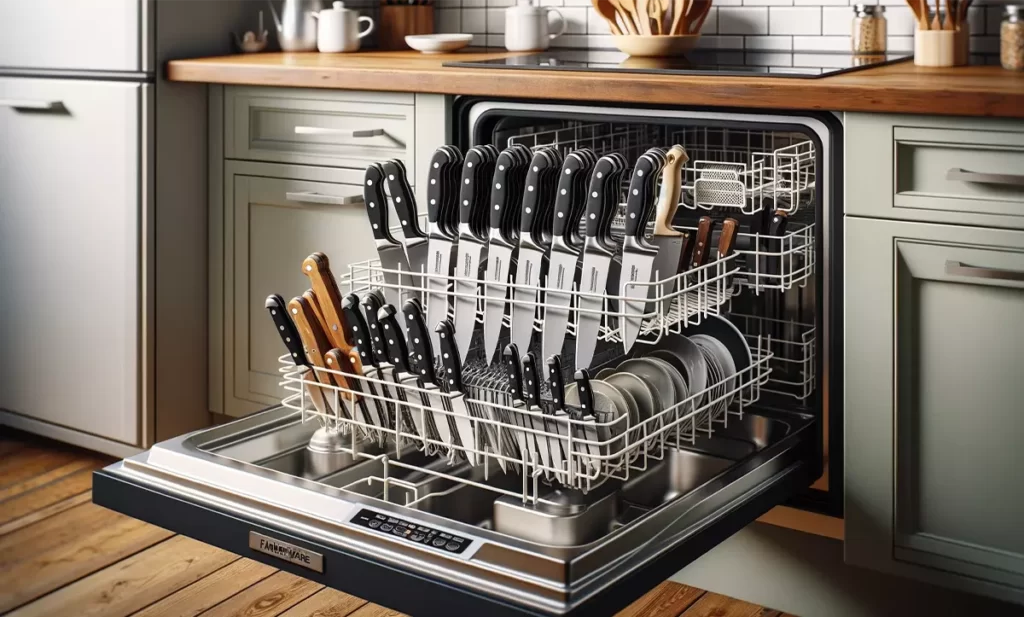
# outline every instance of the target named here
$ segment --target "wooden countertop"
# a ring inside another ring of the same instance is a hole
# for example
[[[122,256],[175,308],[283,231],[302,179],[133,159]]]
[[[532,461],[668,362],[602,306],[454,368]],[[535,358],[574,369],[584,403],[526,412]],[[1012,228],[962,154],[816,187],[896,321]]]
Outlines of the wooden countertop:
[[[348,54],[271,53],[170,61],[166,72],[170,81],[475,95],[491,97],[529,98],[703,106],[934,114],[1024,118],[1024,73],[1007,71],[991,65],[928,70],[906,62],[818,79],[548,71],[442,67],[444,62],[495,58],[517,54],[467,51],[453,54],[423,55],[417,52],[368,52]]]

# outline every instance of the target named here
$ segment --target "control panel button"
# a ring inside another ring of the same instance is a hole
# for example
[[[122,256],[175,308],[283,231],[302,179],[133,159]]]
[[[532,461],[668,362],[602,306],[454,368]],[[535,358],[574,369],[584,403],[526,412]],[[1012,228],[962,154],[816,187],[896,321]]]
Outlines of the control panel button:
[[[414,533],[408,537],[413,541],[416,542],[420,542],[426,537],[422,534],[418,533]]]
[[[382,521],[375,519],[368,521],[368,526],[371,528],[375,528],[380,527]]]
[[[380,526],[381,531],[388,532],[392,530],[394,525],[388,524],[387,523]]]
[[[448,542],[445,546],[446,549],[450,551],[454,551],[459,549],[460,548],[460,544],[455,542]]]
[[[445,546],[446,542],[446,540],[442,538],[436,538],[432,541],[432,545],[436,547],[441,547]]]

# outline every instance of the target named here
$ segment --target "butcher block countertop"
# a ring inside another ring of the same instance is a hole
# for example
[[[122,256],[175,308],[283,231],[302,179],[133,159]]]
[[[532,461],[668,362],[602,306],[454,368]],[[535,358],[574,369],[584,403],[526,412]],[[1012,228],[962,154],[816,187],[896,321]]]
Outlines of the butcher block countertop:
[[[496,58],[518,54],[469,51],[451,54],[425,55],[415,52],[367,52],[344,54],[294,53],[254,54],[170,61],[166,74],[171,81],[311,88],[322,88],[471,95],[498,97],[657,104],[683,106],[703,106],[1005,117],[1024,118],[1024,73],[1007,71],[997,66],[976,66],[940,69],[916,67],[909,61],[817,79],[741,76],[718,76],[493,69],[442,67],[445,62]]]

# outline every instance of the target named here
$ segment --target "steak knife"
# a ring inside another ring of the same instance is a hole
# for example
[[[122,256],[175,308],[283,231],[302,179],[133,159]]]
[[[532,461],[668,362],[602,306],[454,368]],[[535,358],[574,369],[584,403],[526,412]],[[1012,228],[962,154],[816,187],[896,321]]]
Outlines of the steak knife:
[[[378,318],[379,311],[385,305],[380,295],[376,290],[364,295],[362,299],[362,304],[371,339],[371,347],[381,380],[399,384],[396,375],[396,367],[391,363],[389,354]],[[404,390],[400,388],[385,389],[381,387],[386,396],[394,394],[388,398],[394,402],[393,417],[389,417],[388,427],[396,431],[400,426],[402,431],[411,433],[414,427],[404,407],[398,403],[404,399]]]
[[[426,319],[428,323],[434,323],[447,317],[448,309],[448,278],[451,274],[451,261],[458,230],[451,230],[448,225],[446,208],[452,203],[451,199],[454,188],[449,176],[452,167],[461,163],[461,152],[455,159],[452,147],[441,147],[436,150],[431,160],[428,172],[427,202],[428,252],[425,287],[428,291],[426,299]],[[437,334],[430,330],[434,349],[438,348]]]
[[[439,336],[443,370],[442,383],[443,388],[449,393],[448,402],[468,463],[474,467],[477,463],[478,442],[463,388],[461,369],[462,363],[455,340],[455,328],[447,318],[438,324],[435,329]]]
[[[536,436],[542,466],[546,468],[552,468],[555,449],[558,445],[556,439],[554,444],[549,436],[549,428],[543,418],[543,411],[541,406],[540,385],[541,376],[536,366],[535,358],[532,352],[526,354],[522,361],[524,386],[527,405],[527,411],[532,412],[534,427],[542,432]],[[540,420],[539,427],[537,420]]]
[[[487,186],[491,177],[487,173],[487,158],[490,154],[482,147],[474,147],[465,156],[461,183],[459,211],[460,215],[458,250],[455,272],[456,280],[454,286],[457,295],[454,300],[455,314],[456,342],[461,357],[467,357],[476,325],[478,282],[481,264],[486,256],[487,236],[476,229],[481,210],[487,206],[480,199],[481,186]]]
[[[527,405],[525,398],[521,368],[521,359],[515,344],[509,344],[504,349],[502,359],[509,382],[509,393],[512,400],[512,407],[517,410],[525,409]],[[515,410],[512,415],[512,421],[520,429],[515,431],[515,436],[521,459],[528,463],[535,461],[538,452],[535,435],[531,432],[534,428],[531,416]],[[524,474],[528,471],[524,469]]]
[[[265,300],[265,305],[293,361],[298,368],[304,366],[312,370],[312,366],[307,359],[300,336],[293,321],[288,315],[288,309],[282,297],[277,294],[272,294]],[[323,414],[327,414],[329,409],[320,388],[310,385],[313,380],[307,371],[302,378],[305,389],[317,411]]]
[[[518,219],[519,198],[512,193],[513,186],[517,183],[516,177],[523,167],[518,160],[518,154],[513,148],[501,152],[496,161],[496,167],[492,180],[488,204],[490,222],[487,264],[485,277],[484,334],[484,360],[489,363],[497,348],[506,304],[507,285],[516,244],[509,222]]]
[[[560,356],[554,355],[547,359],[547,367],[549,383],[552,396],[552,403],[549,413],[554,419],[547,422],[549,441],[553,442],[551,448],[554,466],[558,469],[567,469],[571,453],[568,444],[569,428],[568,417],[564,405],[564,386]]]
[[[639,334],[647,304],[644,300],[650,295],[650,288],[643,285],[629,285],[625,283],[646,283],[650,281],[653,266],[659,251],[658,246],[648,243],[645,238],[647,222],[648,204],[653,197],[659,171],[658,161],[642,155],[635,164],[626,199],[625,224],[625,234],[622,252],[622,292],[625,297],[638,299],[624,301],[621,335],[625,352],[629,352]]]
[[[588,452],[593,456],[599,455],[601,450],[601,436],[597,426],[597,411],[595,407],[593,392],[591,386],[591,378],[587,369],[579,369],[574,373],[574,378],[580,403],[580,409],[576,414],[576,419],[582,422],[586,440],[590,442],[588,446]],[[592,473],[600,469],[602,463],[600,459],[592,458],[588,460]],[[607,446],[605,450],[607,454]]]
[[[399,160],[391,160],[382,164],[382,169],[386,176],[386,184],[391,195],[395,211],[398,216],[403,232],[403,238],[408,265],[413,274],[419,275],[426,270],[428,247],[428,238],[420,229],[418,212],[414,194],[407,178],[405,165]],[[413,281],[415,286],[422,287],[422,276],[414,276]]]
[[[431,345],[430,334],[425,325],[420,304],[414,299],[409,299],[403,308],[408,326],[408,341],[412,365],[419,378],[422,389],[427,391],[426,397],[432,412],[445,409],[443,393],[437,385],[434,363],[434,356]],[[442,442],[450,448],[454,444],[453,433],[449,417],[446,413],[431,413],[428,419],[432,431],[436,431]]]
[[[421,443],[426,446],[426,439],[436,439],[436,435],[430,431],[427,422],[429,403],[419,391],[419,379],[409,366],[409,356],[404,333],[398,323],[397,310],[393,305],[386,304],[378,310],[377,316],[381,334],[388,351],[388,357],[394,366],[395,381],[403,386],[402,399],[413,406],[405,407],[404,411],[412,421],[416,436],[420,438]]]
[[[387,302],[396,305],[401,303],[401,295],[398,288],[400,280],[399,272],[411,272],[403,246],[392,236],[388,227],[388,208],[384,187],[385,175],[380,165],[375,163],[367,167],[364,178],[364,200],[382,269],[385,283],[384,292]]]
[[[354,350],[360,357],[363,375],[371,379],[385,380],[380,370],[379,364],[373,352],[369,327],[359,309],[359,300],[357,294],[350,294],[342,300],[342,307],[344,322],[347,328],[346,334],[349,338]],[[386,386],[367,381],[367,390],[374,399],[371,407],[375,415],[369,422],[385,430],[390,430],[390,415],[386,399],[390,398],[390,394]],[[378,441],[383,441],[383,431],[379,431],[377,437]],[[378,388],[382,394],[378,396]]]

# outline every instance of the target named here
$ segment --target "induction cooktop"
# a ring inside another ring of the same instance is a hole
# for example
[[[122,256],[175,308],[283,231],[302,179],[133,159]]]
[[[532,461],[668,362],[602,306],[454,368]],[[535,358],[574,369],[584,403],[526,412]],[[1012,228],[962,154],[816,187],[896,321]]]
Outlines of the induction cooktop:
[[[615,71],[645,73],[706,75],[733,75],[777,77],[817,78],[910,59],[912,54],[882,54],[866,56],[839,52],[734,50],[724,49],[696,49],[684,56],[665,58],[647,58],[631,57],[618,51],[602,50],[554,49],[539,53],[488,60],[457,62],[446,62],[443,66],[480,68],[554,70],[601,72]]]

